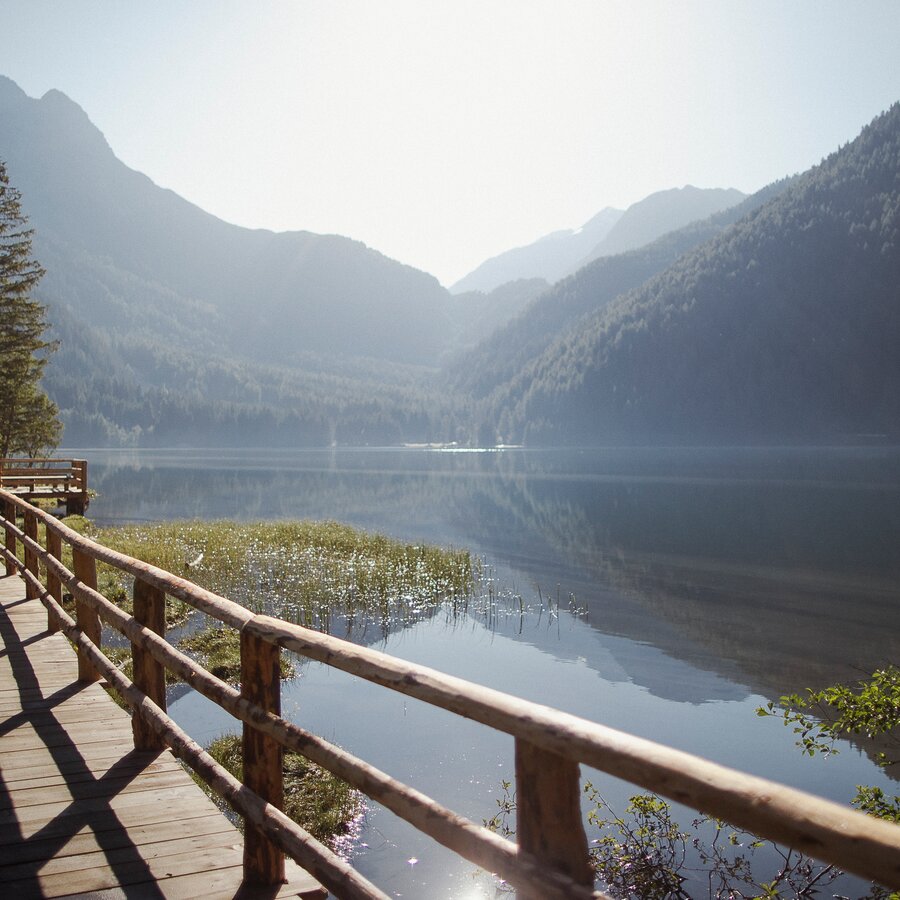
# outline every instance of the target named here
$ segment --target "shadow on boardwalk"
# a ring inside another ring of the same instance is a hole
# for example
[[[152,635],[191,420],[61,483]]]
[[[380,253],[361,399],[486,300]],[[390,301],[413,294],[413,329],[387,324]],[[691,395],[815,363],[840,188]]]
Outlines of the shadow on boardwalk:
[[[18,898],[91,896],[96,898],[255,897],[298,896],[298,887],[250,888],[242,885],[242,836],[206,797],[169,752],[137,752],[133,747],[130,715],[115,704],[100,684],[78,683],[76,656],[63,635],[47,631],[45,610],[37,600],[26,600],[24,583],[17,575],[0,578],[0,833],[0,879],[6,895]]]

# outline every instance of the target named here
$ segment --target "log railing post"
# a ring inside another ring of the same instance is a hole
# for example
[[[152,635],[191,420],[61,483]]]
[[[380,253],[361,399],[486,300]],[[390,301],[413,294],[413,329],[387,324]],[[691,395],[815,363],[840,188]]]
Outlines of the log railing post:
[[[60,536],[50,528],[46,527],[46,550],[52,557],[61,562],[62,558],[62,542]],[[47,567],[47,588],[50,595],[58,604],[62,605],[62,586],[59,578]],[[59,630],[59,624],[48,608],[48,631],[52,633]]]
[[[280,648],[251,632],[246,626],[240,632],[241,650],[241,696],[280,716]],[[283,749],[280,743],[263,734],[245,722],[243,726],[242,748],[243,754],[243,783],[279,811],[283,806]],[[285,881],[284,853],[249,822],[245,821],[244,858],[244,880],[250,883],[275,885]]]
[[[76,622],[78,627],[98,648],[101,643],[101,624],[98,614],[86,603],[76,596]],[[84,586],[97,590],[96,560],[73,547],[74,575]],[[83,655],[78,653],[78,676],[80,682],[94,682],[100,680],[100,675]]]
[[[84,515],[88,503],[87,490],[87,460],[72,460],[70,464],[72,471],[72,480],[65,491],[66,515]]]
[[[133,682],[142,691],[164,712],[166,712],[165,667],[143,648],[132,643]],[[165,614],[165,593],[136,577],[133,592],[133,615],[137,621],[157,634],[164,637],[166,629]],[[164,740],[148,724],[136,710],[132,720],[135,750],[163,750],[166,746]]]
[[[37,515],[29,508],[24,513],[24,534],[33,541],[37,541]],[[25,543],[24,550],[25,567],[35,578],[39,578],[38,554]],[[26,583],[26,599],[36,599],[39,595],[39,591],[29,579]]]
[[[73,460],[72,464],[75,474],[75,485],[83,492],[87,491],[87,460]]]
[[[7,576],[15,574],[17,570],[14,560],[17,548],[15,534],[11,531],[5,528],[5,539],[4,544],[6,551],[11,555],[5,559],[5,570]],[[12,501],[6,500],[4,504],[4,514],[7,522],[13,526],[16,525],[17,508]]]
[[[546,867],[562,871],[579,884],[591,886],[594,882],[581,808],[580,773],[578,763],[537,746],[518,737],[515,744],[516,797],[516,839],[519,847],[546,863]],[[537,886],[533,891],[528,889],[517,891],[518,900],[540,900],[542,893]]]

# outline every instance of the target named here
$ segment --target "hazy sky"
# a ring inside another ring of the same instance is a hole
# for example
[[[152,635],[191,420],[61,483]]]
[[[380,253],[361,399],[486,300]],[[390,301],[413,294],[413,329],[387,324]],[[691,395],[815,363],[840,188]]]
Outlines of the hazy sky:
[[[345,234],[452,283],[486,258],[557,229],[577,227],[606,205],[624,207],[652,192],[686,184],[754,190],[779,177],[805,169],[850,139],[874,116],[900,98],[900,2],[805,0],[639,2],[367,0],[210,0],[130,2],[115,0],[0,0],[4,33],[0,70],[34,97],[56,87],[83,106],[123,161],[216,215],[241,225]]]

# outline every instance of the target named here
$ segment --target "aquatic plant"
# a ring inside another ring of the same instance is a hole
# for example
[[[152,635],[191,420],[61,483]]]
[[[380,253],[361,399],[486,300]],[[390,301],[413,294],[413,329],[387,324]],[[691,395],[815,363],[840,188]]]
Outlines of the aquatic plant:
[[[364,811],[364,797],[344,781],[297,753],[288,751],[284,755],[283,767],[284,789],[283,812],[316,838],[334,849],[341,843],[341,839],[351,833]],[[243,765],[241,739],[239,735],[227,734],[213,741],[206,749],[215,760],[239,780],[243,778]],[[227,810],[223,800],[211,793],[204,783],[197,781],[220,807]]]
[[[227,626],[209,625],[181,639],[178,644],[178,648],[196,658],[204,668],[217,677],[232,684],[240,682],[241,671],[240,632]],[[283,650],[280,656],[280,673],[282,679],[293,678],[296,672]]]
[[[471,596],[479,575],[479,565],[467,551],[400,542],[382,535],[367,533],[339,523],[300,521],[242,523],[227,521],[185,521],[100,527],[81,517],[69,517],[66,522],[104,545],[171,571],[249,608],[328,632],[337,617],[371,616],[383,622],[397,618],[407,621],[433,612],[443,601],[458,602]],[[98,589],[126,609],[130,607],[131,579],[102,563],[98,567]],[[183,622],[189,610],[176,600],[166,608],[169,626]]]

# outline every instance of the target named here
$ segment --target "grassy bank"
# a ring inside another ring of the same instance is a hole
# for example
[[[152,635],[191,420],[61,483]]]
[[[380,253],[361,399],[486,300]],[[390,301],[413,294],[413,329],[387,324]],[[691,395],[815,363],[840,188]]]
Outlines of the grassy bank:
[[[99,527],[84,518],[72,517],[65,521],[100,543],[175,573],[252,609],[328,632],[335,615],[387,618],[416,616],[447,600],[458,601],[471,597],[478,575],[478,565],[467,551],[405,543],[333,522],[273,522],[189,521],[107,527]],[[121,573],[102,564],[97,568],[102,593],[127,605],[131,584]],[[180,610],[170,609],[170,621]]]

